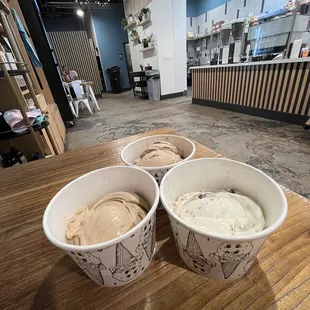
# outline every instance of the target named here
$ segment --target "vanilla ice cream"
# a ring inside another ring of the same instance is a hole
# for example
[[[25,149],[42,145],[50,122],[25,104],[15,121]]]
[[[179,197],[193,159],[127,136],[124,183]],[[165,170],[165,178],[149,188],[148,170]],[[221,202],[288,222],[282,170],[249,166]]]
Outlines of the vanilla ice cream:
[[[218,192],[193,192],[185,194],[178,198],[175,203],[173,208],[175,213],[182,219],[189,224],[203,231],[216,234],[229,236],[250,234],[261,231],[265,228],[266,222],[261,209],[253,200],[241,194],[223,191]]]
[[[177,148],[172,144],[166,141],[158,141],[153,144],[144,150],[144,151],[136,161],[134,165],[145,167],[157,167],[164,166],[176,163],[182,160],[181,156],[180,156]]]
[[[73,217],[69,221],[67,225],[66,235],[68,243],[76,245],[89,245],[104,242],[118,237],[130,230],[135,226],[146,216],[149,206],[147,202],[141,197],[135,193],[123,192],[114,192],[104,197],[93,206],[85,206],[79,209]]]

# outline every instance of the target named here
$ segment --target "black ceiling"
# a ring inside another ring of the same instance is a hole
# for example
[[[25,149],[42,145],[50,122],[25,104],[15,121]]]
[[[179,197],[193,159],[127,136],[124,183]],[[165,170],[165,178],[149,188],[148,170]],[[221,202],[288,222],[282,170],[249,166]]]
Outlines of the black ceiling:
[[[103,9],[107,9],[116,6],[123,5],[123,0],[37,0],[42,15],[53,17],[61,15],[75,14],[74,13],[77,8],[87,9],[88,8],[96,9],[94,8]]]

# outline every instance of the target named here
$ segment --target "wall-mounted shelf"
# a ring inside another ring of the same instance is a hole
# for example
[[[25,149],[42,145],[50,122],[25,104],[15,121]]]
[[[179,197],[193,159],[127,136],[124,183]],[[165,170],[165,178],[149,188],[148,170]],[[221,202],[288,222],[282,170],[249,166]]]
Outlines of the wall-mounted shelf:
[[[140,39],[140,37],[136,37],[134,38],[133,38],[129,41],[134,42],[141,40]]]
[[[150,46],[152,47],[143,48],[139,50],[140,53],[145,52],[151,50],[152,50],[156,47],[154,46]]]
[[[125,30],[130,30],[135,27],[137,26],[137,22],[135,21],[131,23],[124,27]]]
[[[144,20],[140,22],[139,22],[138,26],[142,26],[141,27],[145,25],[146,24],[150,23],[151,21],[151,19],[146,19]]]
[[[211,36],[211,34],[207,34],[205,35],[193,38],[187,38],[187,41],[195,41],[203,39]]]

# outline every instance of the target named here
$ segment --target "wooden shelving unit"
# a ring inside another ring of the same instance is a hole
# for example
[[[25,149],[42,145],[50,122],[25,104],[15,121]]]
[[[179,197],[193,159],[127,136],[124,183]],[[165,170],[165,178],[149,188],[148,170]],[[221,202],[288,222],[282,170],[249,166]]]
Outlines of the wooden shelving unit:
[[[0,1],[0,24],[2,25],[0,29],[1,33],[6,36],[16,60],[16,62],[0,62],[0,77],[4,78],[16,100],[17,106],[21,113],[28,129],[24,132],[20,134],[17,134],[13,132],[8,132],[0,133],[0,139],[1,141],[13,139],[18,136],[31,135],[38,151],[43,159],[45,156],[44,152],[38,137],[35,132],[48,126],[48,121],[44,122],[39,125],[32,125],[27,116],[28,106],[24,96],[26,95],[30,98],[32,98],[37,107],[38,103],[35,91],[32,85],[32,82],[28,74],[27,65],[24,61],[20,51],[14,34],[8,18],[10,11],[7,5],[1,0]],[[26,90],[21,90],[15,78],[15,76],[23,75],[27,88]],[[13,64],[18,68],[15,70],[8,70],[6,66],[11,64]]]

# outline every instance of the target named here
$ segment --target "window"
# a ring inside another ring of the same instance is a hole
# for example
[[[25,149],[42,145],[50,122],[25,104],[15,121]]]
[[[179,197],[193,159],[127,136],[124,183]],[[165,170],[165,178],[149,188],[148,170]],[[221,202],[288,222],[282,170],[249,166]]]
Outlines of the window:
[[[200,32],[200,26],[198,24],[197,31],[198,35]]]
[[[207,13],[205,13],[205,22],[207,22]]]
[[[212,21],[212,26],[214,23],[214,18]]]
[[[239,16],[239,9],[237,11],[237,15],[236,17],[238,20]]]
[[[227,15],[227,2],[225,5],[225,15]],[[245,1],[246,1],[247,0],[245,0]]]
[[[246,7],[247,1],[248,0],[244,0],[244,7]]]
[[[190,18],[190,27],[192,27],[192,18]]]

